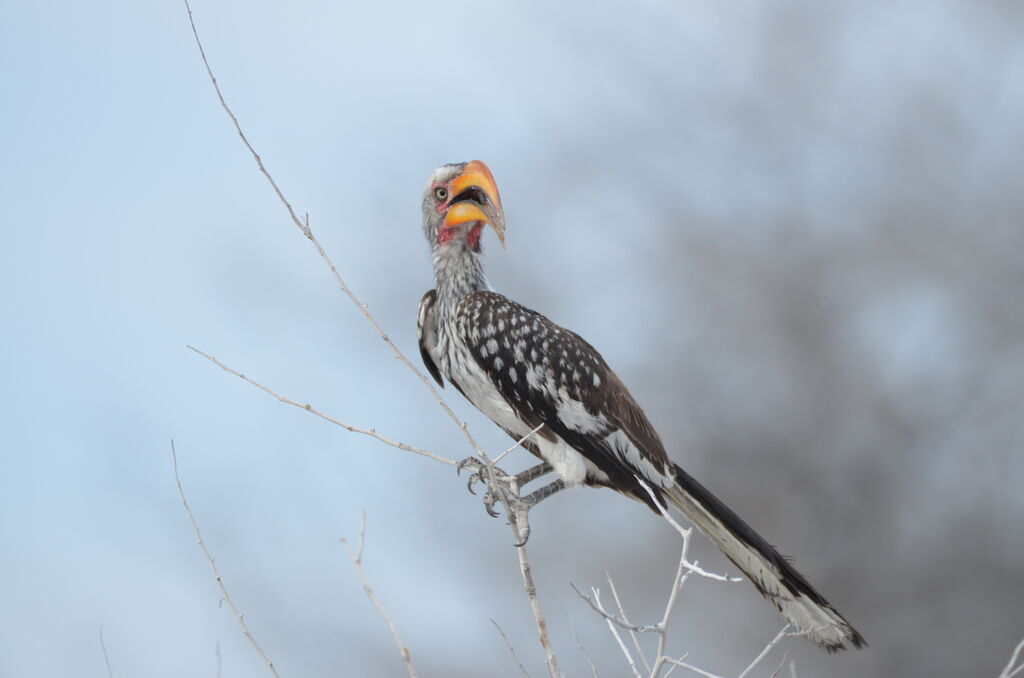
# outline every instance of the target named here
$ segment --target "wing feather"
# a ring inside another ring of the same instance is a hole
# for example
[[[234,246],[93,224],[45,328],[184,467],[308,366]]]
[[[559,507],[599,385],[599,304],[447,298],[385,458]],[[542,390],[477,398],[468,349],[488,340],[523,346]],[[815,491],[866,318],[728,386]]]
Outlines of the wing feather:
[[[633,494],[638,485],[634,476],[639,473],[663,485],[665,469],[671,467],[662,442],[643,411],[597,350],[577,334],[559,326],[540,314],[493,292],[481,291],[468,295],[460,304],[457,315],[457,328],[477,363],[518,416],[531,427],[544,422],[545,429],[557,434],[607,475],[611,486]],[[641,490],[637,498],[649,504],[649,497]]]
[[[423,297],[420,304],[417,319],[417,327],[418,343],[421,357],[427,369],[439,385],[443,388],[444,384],[440,370],[432,357],[432,353],[437,344],[437,329],[435,309],[436,299],[436,289],[431,289]]]

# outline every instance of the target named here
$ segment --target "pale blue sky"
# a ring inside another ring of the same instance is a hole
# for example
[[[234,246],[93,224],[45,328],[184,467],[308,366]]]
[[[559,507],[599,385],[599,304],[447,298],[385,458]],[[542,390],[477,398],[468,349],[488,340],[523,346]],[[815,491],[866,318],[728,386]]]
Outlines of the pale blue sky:
[[[1020,515],[1019,492],[1000,482],[999,469],[1019,458],[1020,427],[1010,424],[1024,358],[1005,281],[1024,280],[1008,255],[1021,243],[1020,158],[1024,112],[1024,49],[1020,12],[992,3],[903,1],[847,4],[781,1],[765,3],[317,3],[195,2],[193,10],[212,65],[240,120],[297,210],[305,212],[344,276],[407,355],[416,356],[413,315],[432,278],[417,215],[420,190],[436,165],[475,158],[487,161],[499,182],[509,221],[508,250],[488,257],[494,285],[582,333],[621,371],[675,450],[722,421],[779,423],[786,399],[809,383],[782,359],[761,359],[759,334],[790,323],[770,306],[715,325],[711,316],[756,303],[760,279],[731,252],[752,252],[755,271],[791,270],[790,254],[817,272],[839,262],[825,297],[852,306],[840,344],[872,368],[885,393],[913,393],[916,422],[941,420],[934,396],[970,383],[996,400],[970,417],[1002,453],[964,496],[996,515]],[[97,638],[102,625],[115,676],[214,675],[219,642],[225,676],[258,675],[261,668],[219,598],[175,495],[168,442],[175,438],[185,487],[230,589],[283,675],[395,675],[402,669],[337,540],[357,535],[359,510],[369,511],[368,572],[428,675],[516,674],[488,618],[500,620],[536,675],[541,669],[506,532],[463,492],[448,468],[392,450],[285,407],[184,349],[192,343],[283,392],[350,421],[456,458],[467,450],[426,393],[380,345],[283,211],[217,104],[179,2],[35,2],[6,5],[0,32],[0,147],[2,369],[0,483],[0,676],[106,676]],[[668,533],[642,510],[607,492],[577,493],[539,519],[534,556],[559,648],[572,675],[585,668],[567,628],[572,620],[611,676],[624,669],[603,630],[572,597],[565,580],[597,584],[606,566],[635,583],[636,607],[653,610],[675,564]],[[878,652],[822,658],[796,643],[791,649],[808,669],[855,676],[900,664],[886,638],[888,613],[853,594],[865,588],[838,528],[827,545],[794,518],[823,510],[793,490],[758,522],[842,598]],[[676,644],[710,670],[735,673],[780,626],[746,585],[741,591],[697,590]],[[981,442],[942,434],[914,492],[914,510],[866,537],[883,561],[902,539],[891,525],[923,520],[936,535],[952,518],[930,502],[962,469],[951,462]],[[897,477],[857,454],[873,423],[838,432],[828,448],[839,478]],[[734,479],[729,499],[771,506],[775,495],[708,454],[677,452],[698,471]],[[945,219],[934,236],[893,241],[846,270],[869,233],[927,223]],[[1019,613],[978,654],[1000,667],[1024,624]],[[445,393],[483,442],[499,450],[506,442],[452,393]],[[986,325],[978,309],[1009,303],[1001,330]],[[1020,569],[1020,549],[992,557],[993,567]],[[681,252],[706,246],[705,269],[687,266]],[[781,459],[780,475],[799,478],[807,460]],[[954,234],[995,257],[949,246]],[[860,503],[834,499],[847,520]],[[908,651],[924,657],[932,646],[924,637]],[[798,257],[818,246],[835,258]],[[632,569],[631,552],[651,560]]]

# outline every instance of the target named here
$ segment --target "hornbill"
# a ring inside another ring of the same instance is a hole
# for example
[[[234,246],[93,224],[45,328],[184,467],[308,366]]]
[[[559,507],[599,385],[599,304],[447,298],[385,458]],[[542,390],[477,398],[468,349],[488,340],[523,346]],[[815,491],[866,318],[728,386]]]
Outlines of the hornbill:
[[[537,313],[491,290],[484,274],[481,247],[482,227],[490,225],[504,247],[505,223],[499,193],[491,172],[482,161],[444,165],[433,172],[422,200],[424,230],[431,249],[436,286],[422,297],[418,315],[419,348],[429,373],[443,386],[442,375],[482,412],[543,462],[512,477],[498,471],[499,483],[484,498],[491,514],[500,490],[524,541],[528,535],[527,513],[534,504],[564,488],[579,485],[609,487],[658,511],[658,503],[673,505],[716,544],[797,631],[827,651],[866,645],[865,640],[830,603],[770,544],[706,488],[669,459],[659,435],[623,383],[589,342]],[[553,471],[557,479],[529,494],[519,497],[520,487]],[[470,484],[491,477],[481,461],[471,458],[459,465],[473,468]]]

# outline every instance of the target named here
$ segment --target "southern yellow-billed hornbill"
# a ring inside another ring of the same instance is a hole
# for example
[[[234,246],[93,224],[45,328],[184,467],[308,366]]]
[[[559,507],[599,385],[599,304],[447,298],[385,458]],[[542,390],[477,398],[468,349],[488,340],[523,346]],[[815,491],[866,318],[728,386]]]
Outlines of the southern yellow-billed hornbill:
[[[431,247],[436,286],[422,298],[418,320],[419,343],[424,362],[435,379],[443,386],[442,375],[490,419],[544,462],[515,476],[500,475],[500,488],[493,487],[484,500],[490,513],[497,500],[496,491],[504,492],[524,541],[528,535],[527,512],[537,502],[566,487],[583,484],[608,487],[658,510],[644,484],[660,499],[676,507],[721,549],[797,631],[828,651],[866,645],[862,637],[785,558],[729,508],[669,458],[659,436],[622,382],[589,343],[543,316],[491,290],[484,276],[480,242],[483,225],[491,225],[504,246],[504,217],[495,181],[485,163],[477,161],[442,166],[433,173],[422,201],[425,235]],[[520,498],[519,487],[553,471],[558,479]],[[475,471],[470,483],[488,476],[478,460],[463,462]]]

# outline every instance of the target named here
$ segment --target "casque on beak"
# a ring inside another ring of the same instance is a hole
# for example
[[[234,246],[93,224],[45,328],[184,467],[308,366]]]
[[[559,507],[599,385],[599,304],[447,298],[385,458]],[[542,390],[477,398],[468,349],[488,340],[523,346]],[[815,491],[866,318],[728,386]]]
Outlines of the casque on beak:
[[[445,215],[443,226],[450,227],[474,221],[481,221],[490,225],[495,231],[502,247],[505,247],[505,228],[503,212],[497,187],[489,168],[481,161],[475,160],[466,164],[462,172],[450,182],[450,193],[453,197]]]

